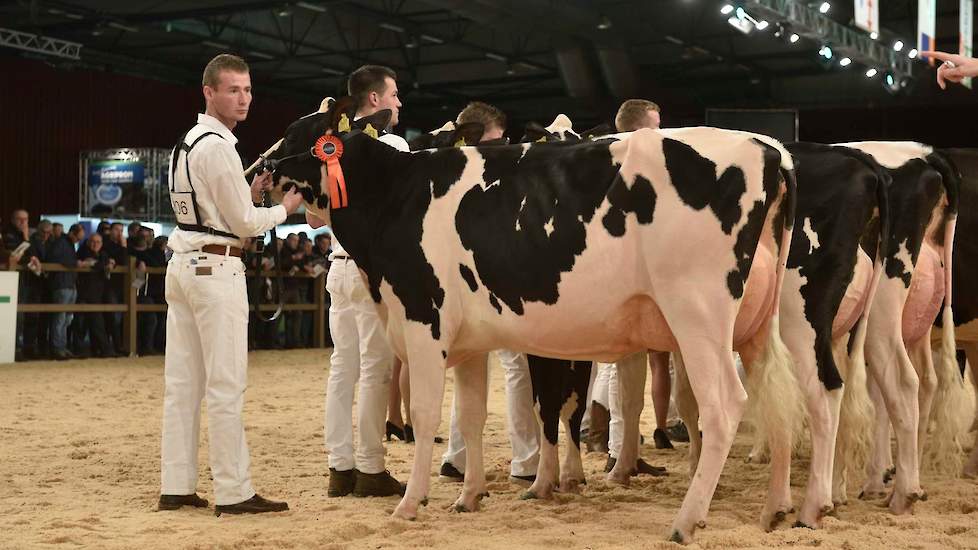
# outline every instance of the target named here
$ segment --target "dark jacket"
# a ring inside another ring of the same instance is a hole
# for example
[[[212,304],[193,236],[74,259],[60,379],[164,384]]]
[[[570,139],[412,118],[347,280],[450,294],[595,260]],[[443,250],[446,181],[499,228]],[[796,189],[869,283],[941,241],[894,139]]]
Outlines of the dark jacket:
[[[78,290],[78,302],[85,303],[103,303],[105,292],[109,282],[105,271],[108,263],[109,257],[104,248],[96,255],[86,244],[80,247],[78,254],[78,260],[84,260],[90,258],[96,258],[96,263],[92,267],[92,272],[87,272],[79,273],[77,284]]]
[[[59,264],[69,268],[76,268],[78,256],[76,253],[74,245],[65,234],[59,238],[55,239],[53,238],[47,243],[45,256],[40,258],[43,262]],[[48,287],[50,291],[70,288],[74,288],[76,284],[76,272],[48,272]]]

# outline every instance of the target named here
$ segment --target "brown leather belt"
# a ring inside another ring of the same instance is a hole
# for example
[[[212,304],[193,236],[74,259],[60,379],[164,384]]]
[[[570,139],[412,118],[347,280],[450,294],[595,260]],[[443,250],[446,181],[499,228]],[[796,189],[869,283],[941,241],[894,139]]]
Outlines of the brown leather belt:
[[[237,247],[221,245],[211,244],[202,246],[200,250],[206,253],[222,255],[226,255],[237,257],[242,257],[242,249]]]

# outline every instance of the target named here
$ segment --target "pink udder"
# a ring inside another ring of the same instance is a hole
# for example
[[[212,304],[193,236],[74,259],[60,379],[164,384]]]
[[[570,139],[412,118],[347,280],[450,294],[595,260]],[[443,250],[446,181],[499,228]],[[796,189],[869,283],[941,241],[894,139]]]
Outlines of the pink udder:
[[[911,283],[908,297],[903,310],[902,329],[904,341],[908,343],[916,342],[923,337],[933,324],[944,298],[945,293],[944,272],[940,256],[937,250],[925,242],[920,252]]]

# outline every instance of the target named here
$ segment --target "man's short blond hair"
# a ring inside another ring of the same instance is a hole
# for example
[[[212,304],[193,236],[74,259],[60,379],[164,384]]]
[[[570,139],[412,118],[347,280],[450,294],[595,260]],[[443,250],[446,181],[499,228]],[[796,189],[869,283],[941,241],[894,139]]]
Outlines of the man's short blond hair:
[[[618,131],[623,132],[629,132],[645,127],[645,123],[648,111],[660,112],[660,107],[655,103],[647,100],[639,99],[629,99],[622,103],[615,118],[615,125]]]
[[[202,85],[207,86],[213,89],[217,88],[220,81],[220,73],[224,71],[229,71],[239,73],[249,73],[250,69],[246,62],[240,57],[232,54],[219,54],[212,59],[205,67],[202,80]]]
[[[480,123],[486,128],[495,125],[500,129],[505,131],[507,127],[507,118],[504,112],[496,107],[480,101],[471,101],[459,114],[456,121],[458,124],[475,123]]]

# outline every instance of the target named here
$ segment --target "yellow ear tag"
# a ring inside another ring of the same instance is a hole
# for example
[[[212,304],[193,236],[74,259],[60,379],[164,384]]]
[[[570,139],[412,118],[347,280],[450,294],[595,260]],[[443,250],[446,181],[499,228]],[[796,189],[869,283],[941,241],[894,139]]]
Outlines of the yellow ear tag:
[[[363,133],[375,139],[379,138],[378,137],[378,133],[376,129],[369,122],[364,129]]]
[[[466,142],[464,138],[464,137],[455,142],[454,147],[462,147],[466,146]]]
[[[344,112],[341,116],[337,129],[338,132],[349,132],[351,129],[351,125],[348,117]]]
[[[547,141],[546,136],[544,136],[537,140],[537,143],[544,143]]]

